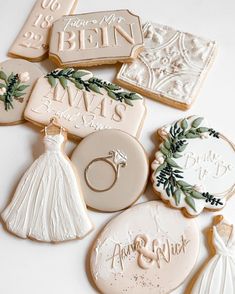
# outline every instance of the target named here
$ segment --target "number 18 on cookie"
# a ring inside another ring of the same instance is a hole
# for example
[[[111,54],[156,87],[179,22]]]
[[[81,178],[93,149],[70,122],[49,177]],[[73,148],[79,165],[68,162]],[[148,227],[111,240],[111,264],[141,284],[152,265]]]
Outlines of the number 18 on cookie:
[[[20,32],[14,42],[9,51],[9,55],[15,56],[19,56],[26,59],[34,61],[39,61],[43,59],[47,56],[48,48],[48,38],[49,30],[54,21],[61,17],[62,15],[72,13],[77,4],[77,0],[37,0],[29,16]]]

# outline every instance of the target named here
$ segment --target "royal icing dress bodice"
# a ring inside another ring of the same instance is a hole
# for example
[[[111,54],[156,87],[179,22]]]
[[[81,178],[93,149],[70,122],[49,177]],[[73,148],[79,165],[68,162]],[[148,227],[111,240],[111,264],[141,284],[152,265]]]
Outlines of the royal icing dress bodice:
[[[87,213],[85,204],[78,185],[78,181],[70,162],[63,152],[61,147],[65,140],[63,134],[47,135],[44,138],[45,151],[31,166],[26,172],[20,181],[14,196],[11,202],[3,212],[2,217],[9,231],[23,238],[30,238],[46,242],[59,242],[83,237],[89,233],[93,227]]]
[[[217,230],[216,225],[213,228],[213,243],[216,253],[212,258],[205,266],[201,272],[192,290],[191,294],[235,294],[235,249],[234,230],[232,230],[231,234],[227,242],[222,239]]]
[[[62,134],[58,134],[56,135],[47,135],[45,136],[43,141],[44,141],[45,150],[46,152],[55,151],[61,151],[61,147],[64,142],[64,136]]]
[[[226,245],[225,243],[218,233],[216,228],[214,225],[213,230],[213,244],[216,251],[216,254],[223,256],[227,256],[230,257],[235,258],[235,244],[234,235],[234,231],[233,229]]]

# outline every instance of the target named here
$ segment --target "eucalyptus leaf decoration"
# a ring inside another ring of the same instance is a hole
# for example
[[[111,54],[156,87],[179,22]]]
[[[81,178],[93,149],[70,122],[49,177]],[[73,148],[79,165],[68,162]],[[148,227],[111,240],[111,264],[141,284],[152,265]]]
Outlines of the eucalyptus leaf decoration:
[[[180,121],[178,121],[170,128],[169,135],[160,146],[160,150],[164,157],[164,162],[158,166],[155,172],[154,176],[156,176],[157,182],[157,187],[163,186],[164,191],[165,190],[168,197],[173,197],[176,205],[178,206],[183,196],[185,201],[195,212],[196,210],[195,202],[199,199],[203,199],[207,202],[209,202],[213,205],[223,205],[219,198],[214,197],[214,196],[207,192],[203,193],[198,192],[193,186],[183,180],[184,178],[182,168],[176,163],[174,159],[182,157],[182,153],[187,147],[189,138],[190,139],[200,138],[206,135],[219,139],[220,138],[219,133],[214,130],[210,128],[200,126],[204,118],[199,117],[194,119],[190,125],[188,119],[184,119]]]
[[[0,71],[0,100],[4,102],[4,107],[6,112],[7,111],[14,108],[13,101],[13,99],[21,103],[22,103],[24,99],[23,97],[26,93],[23,91],[30,85],[23,84],[21,81],[20,76],[21,74],[16,74],[12,73],[8,76],[2,71]],[[29,75],[26,79],[29,80]],[[23,73],[23,74],[27,74],[28,75],[28,73]]]
[[[56,86],[58,80],[63,88],[66,89],[68,85],[68,81],[72,82],[79,90],[93,91],[94,92],[103,95],[100,89],[105,89],[109,97],[117,101],[123,102],[130,106],[134,106],[133,105],[132,101],[142,99],[142,97],[137,94],[133,92],[128,92],[122,91],[121,87],[112,83],[109,83],[95,77],[90,78],[87,80],[82,78],[85,76],[90,74],[89,72],[80,70],[76,70],[72,68],[66,68],[68,69],[55,70],[47,74],[46,77],[51,86],[54,87]]]

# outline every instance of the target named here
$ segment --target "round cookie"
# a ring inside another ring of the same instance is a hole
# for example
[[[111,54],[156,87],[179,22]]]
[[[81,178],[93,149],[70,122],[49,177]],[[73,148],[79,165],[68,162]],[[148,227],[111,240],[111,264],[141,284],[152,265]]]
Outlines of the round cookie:
[[[162,141],[155,155],[155,159],[152,164],[153,173],[152,178],[154,191],[158,193],[164,202],[168,202],[172,207],[182,209],[186,216],[194,217],[200,214],[204,208],[215,211],[221,209],[225,206],[226,202],[235,192],[235,180],[234,176],[235,168],[235,145],[222,134],[210,127],[206,119],[198,116],[192,116],[177,121],[172,124],[165,126],[158,131]]]
[[[195,264],[199,250],[199,233],[198,228],[194,219],[187,219],[178,211],[167,208],[164,203],[157,201],[150,201],[150,202],[139,204],[132,207],[122,213],[109,222],[100,234],[94,244],[91,252],[90,261],[90,265],[92,276],[96,285],[101,292],[105,294],[119,294],[123,293],[136,294],[155,294],[170,293],[184,281],[191,271]]]
[[[72,155],[72,161],[77,168],[82,190],[86,204],[90,207],[102,211],[117,211],[125,208],[129,206],[137,200],[144,190],[147,182],[149,170],[148,160],[144,148],[135,138],[128,134],[119,130],[104,130],[95,132],[88,136],[77,146]]]
[[[36,81],[43,73],[36,65],[27,61],[20,59],[9,59],[0,64],[0,110],[1,114],[0,119],[0,125],[11,125],[21,123],[24,121],[23,113],[28,100],[34,85]]]

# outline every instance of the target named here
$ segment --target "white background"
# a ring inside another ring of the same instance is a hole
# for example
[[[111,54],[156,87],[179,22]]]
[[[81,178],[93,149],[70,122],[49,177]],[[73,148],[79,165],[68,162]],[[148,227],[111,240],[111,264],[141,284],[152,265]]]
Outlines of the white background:
[[[214,64],[200,92],[196,102],[190,111],[184,112],[162,105],[146,98],[148,112],[141,141],[152,160],[156,146],[155,133],[157,128],[171,121],[193,113],[207,116],[215,128],[223,132],[235,142],[234,118],[235,98],[234,90],[235,82],[235,0],[164,0],[160,1],[152,0],[101,0],[80,0],[77,11],[79,13],[101,10],[121,9],[127,8],[140,15],[143,21],[151,20],[218,41],[219,51]],[[17,238],[9,234],[0,226],[0,294],[65,294],[86,294],[97,293],[90,279],[88,272],[89,249],[99,231],[115,214],[89,211],[90,216],[97,228],[85,240],[69,242],[57,245],[43,244]],[[27,168],[43,151],[38,129],[28,123],[18,126],[0,127],[0,210],[2,211],[8,202],[19,180]],[[7,57],[7,51],[19,31],[32,7],[34,0],[0,0],[0,60],[4,61]],[[196,272],[209,255],[206,245],[205,229],[211,224],[213,213],[205,212],[197,218],[201,236],[201,249],[197,264],[192,274]],[[117,72],[118,66],[107,66],[92,69],[94,73],[105,79],[112,80]],[[233,197],[223,211],[224,216],[235,223],[235,197]],[[147,191],[139,201],[155,199],[150,183]],[[190,280],[190,276],[182,286],[177,289],[173,294],[183,294]],[[75,144],[68,142],[66,150],[70,156]]]

